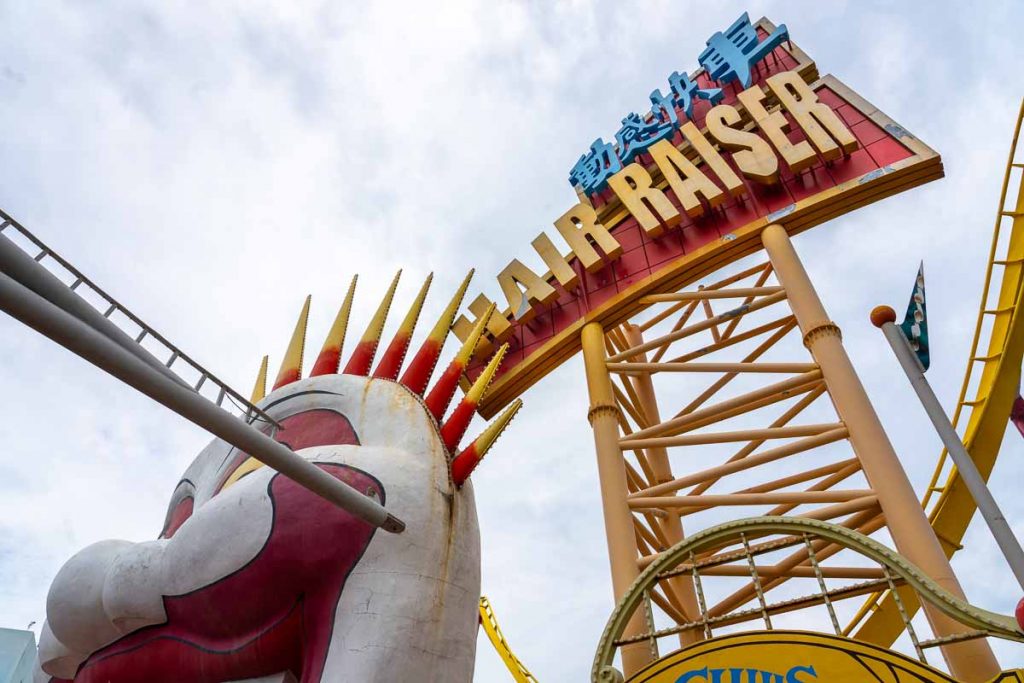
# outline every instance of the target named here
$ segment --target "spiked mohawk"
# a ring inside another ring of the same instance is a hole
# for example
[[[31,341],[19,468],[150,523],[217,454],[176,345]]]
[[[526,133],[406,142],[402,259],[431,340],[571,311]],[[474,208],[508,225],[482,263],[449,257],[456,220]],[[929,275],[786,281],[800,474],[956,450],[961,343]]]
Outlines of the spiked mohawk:
[[[484,369],[446,420],[445,415],[494,309],[493,305],[479,320],[458,352],[429,391],[428,387],[444,345],[473,274],[470,270],[398,381],[433,275],[428,276],[371,375],[371,369],[401,274],[397,273],[382,301],[344,367],[340,373],[396,381],[424,400],[427,411],[434,419],[442,442],[447,450],[452,477],[457,488],[462,486],[519,410],[522,404],[518,398],[473,441],[459,452],[458,447],[478,406],[499,368],[508,346],[504,345],[497,349]],[[338,373],[357,281],[354,276],[309,377]],[[272,390],[277,389],[300,380],[311,297],[306,297]],[[265,397],[268,359],[264,356],[251,397],[254,404]]]

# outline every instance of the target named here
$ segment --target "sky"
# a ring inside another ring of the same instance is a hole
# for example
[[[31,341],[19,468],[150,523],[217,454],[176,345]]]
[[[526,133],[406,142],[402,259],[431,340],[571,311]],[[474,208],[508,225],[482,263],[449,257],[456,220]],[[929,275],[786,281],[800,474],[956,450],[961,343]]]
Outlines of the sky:
[[[933,367],[928,375],[945,406],[953,406],[970,344],[1006,153],[1024,85],[1019,42],[1007,28],[1024,23],[1022,3],[883,2],[325,3],[250,1],[201,6],[189,2],[0,2],[0,205],[161,332],[243,392],[250,387],[263,354],[278,362],[303,299],[313,294],[309,344],[319,345],[352,274],[361,275],[354,320],[366,321],[397,268],[405,268],[400,296],[407,301],[430,270],[436,279],[423,319],[433,319],[470,266],[478,270],[473,290],[500,296],[494,277],[513,256],[539,266],[528,242],[575,202],[567,171],[595,137],[611,137],[624,114],[640,109],[673,70],[691,71],[708,36],[729,26],[742,11],[788,25],[792,38],[819,64],[942,154],[947,178],[849,214],[794,240],[918,491],[927,484],[939,442],[867,314],[879,302],[902,308],[920,259],[927,265]],[[145,540],[158,534],[172,486],[209,436],[7,317],[0,319],[0,626],[20,628],[43,621],[46,589],[63,560],[89,543],[108,538]],[[517,654],[541,681],[583,680],[612,603],[582,365],[575,357],[525,394],[526,407],[474,477],[482,531],[484,587]],[[954,562],[973,604],[1010,614],[1021,594],[982,523],[975,519]],[[1009,432],[991,486],[1015,529],[1024,533],[1024,440]],[[498,658],[481,638],[476,680],[508,681]],[[1024,664],[1024,648],[999,644],[1003,666]]]

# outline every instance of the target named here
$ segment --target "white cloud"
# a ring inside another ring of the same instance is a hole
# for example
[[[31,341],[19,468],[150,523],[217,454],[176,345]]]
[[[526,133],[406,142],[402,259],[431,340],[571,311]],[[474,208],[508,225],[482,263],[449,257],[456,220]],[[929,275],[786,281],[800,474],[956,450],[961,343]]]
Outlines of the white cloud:
[[[747,9],[738,4],[424,3],[351,5],[241,2],[204,9],[182,3],[108,6],[11,2],[0,10],[4,49],[0,61],[0,193],[2,205],[177,343],[241,389],[248,389],[261,354],[279,359],[303,296],[314,293],[310,344],[317,345],[353,272],[361,275],[355,321],[365,321],[395,269],[406,266],[405,297],[430,268],[438,273],[426,317],[432,317],[468,267],[478,267],[477,284],[497,296],[492,277],[512,256],[533,259],[528,243],[572,202],[566,170],[595,136],[610,137],[622,115],[640,107],[671,71],[692,68],[705,39]],[[935,357],[930,377],[948,405],[953,401],[967,352],[1005,150],[1021,90],[1019,48],[1004,29],[1024,20],[1019,3],[992,4],[966,15],[950,2],[921,7],[855,3],[755,3],[750,14],[787,23],[796,41],[818,60],[820,71],[835,74],[945,155],[947,179],[857,212],[796,240],[917,487],[924,485],[939,448],[866,316],[873,304],[903,302],[919,258],[926,259]],[[41,620],[46,586],[63,559],[86,543],[108,537],[145,538],[158,532],[171,485],[205,440],[201,433],[5,318],[0,319],[0,371],[5,393],[0,460],[0,615],[5,626]],[[527,394],[527,407],[476,477],[484,539],[484,585],[517,652],[542,681],[583,679],[612,602],[581,369],[577,358]],[[957,562],[971,599],[990,609],[1011,612],[1018,594],[984,529],[974,524]],[[1024,520],[1024,506],[1012,485],[1022,477],[1024,443],[1010,433],[992,487],[1012,520]],[[505,680],[500,661],[482,645],[478,680]],[[1004,663],[1020,657],[1009,645]]]

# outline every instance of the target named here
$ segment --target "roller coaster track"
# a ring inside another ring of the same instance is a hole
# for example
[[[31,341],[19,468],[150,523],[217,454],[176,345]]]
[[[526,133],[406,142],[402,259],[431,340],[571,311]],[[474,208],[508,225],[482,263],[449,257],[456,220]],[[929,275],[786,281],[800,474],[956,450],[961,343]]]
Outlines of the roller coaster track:
[[[1015,128],[1004,176],[976,325],[964,379],[953,417],[953,425],[963,429],[963,443],[983,476],[988,479],[998,455],[1014,401],[1019,392],[1022,356],[1024,352],[1024,312],[1019,305],[1024,284],[1024,148],[1018,152],[1024,109],[1022,101]],[[975,502],[943,449],[922,501],[937,536],[949,557],[963,547],[961,542],[976,508]],[[871,595],[844,630],[858,639],[886,647],[890,646],[905,628],[894,597],[887,591]],[[920,606],[917,597],[908,586],[896,590],[911,615]],[[1012,180],[1016,187],[1016,198],[1008,197]],[[990,301],[992,292],[998,292],[994,303]]]
[[[499,626],[492,608],[487,598],[482,596],[480,600],[479,608],[480,622],[491,643],[505,664],[516,683],[537,683],[537,680],[513,653]]]
[[[988,611],[966,603],[947,591],[899,554],[871,538],[842,526],[822,521],[780,516],[763,516],[728,522],[696,533],[664,552],[641,573],[626,592],[610,617],[602,634],[592,667],[592,682],[621,680],[612,668],[616,649],[627,643],[674,633],[677,629],[644,633],[630,638],[623,637],[626,625],[636,609],[640,608],[647,593],[660,578],[679,571],[678,567],[704,550],[721,548],[734,543],[737,539],[781,535],[792,538],[811,537],[835,543],[881,565],[889,576],[903,584],[913,593],[920,596],[966,627],[974,630],[974,635],[988,635],[1019,642],[1024,641],[1024,634],[1013,618]],[[920,646],[938,645],[941,639]]]

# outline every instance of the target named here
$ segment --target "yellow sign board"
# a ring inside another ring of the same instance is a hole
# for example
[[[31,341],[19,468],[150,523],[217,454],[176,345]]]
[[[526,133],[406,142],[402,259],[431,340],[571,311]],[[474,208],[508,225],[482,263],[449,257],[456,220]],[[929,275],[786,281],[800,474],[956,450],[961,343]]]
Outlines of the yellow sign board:
[[[636,674],[628,683],[830,683],[872,681],[883,683],[956,683],[948,675],[896,652],[838,636],[796,631],[765,631],[724,636],[712,639],[660,659]]]

